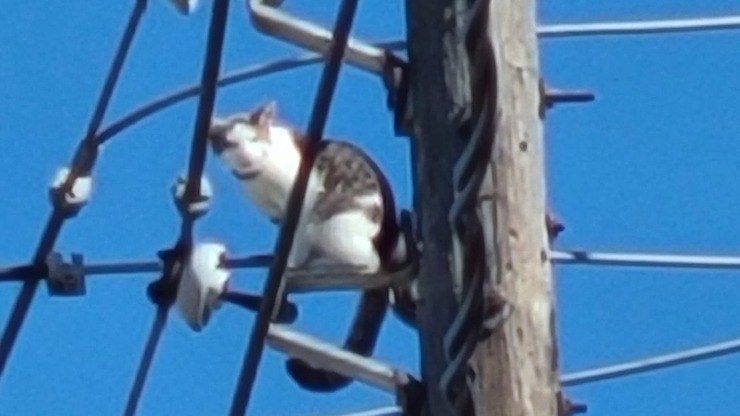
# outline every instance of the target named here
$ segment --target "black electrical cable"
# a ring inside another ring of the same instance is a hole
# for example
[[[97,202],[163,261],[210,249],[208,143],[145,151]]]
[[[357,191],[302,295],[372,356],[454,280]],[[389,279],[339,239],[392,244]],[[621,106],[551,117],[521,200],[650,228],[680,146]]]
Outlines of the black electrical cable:
[[[137,0],[132,11],[117,50],[87,129],[87,133],[77,147],[69,173],[65,182],[55,193],[63,198],[71,188],[79,175],[84,174],[89,174],[95,162],[97,151],[97,141],[94,133],[98,131],[132,42],[134,35],[147,4],[147,0]],[[3,373],[12,349],[31,304],[35,292],[40,280],[40,275],[36,274],[25,281],[17,297],[0,341],[0,378]],[[46,224],[33,258],[32,263],[35,270],[45,270],[44,263],[51,251],[65,221],[70,216],[58,199],[54,197],[55,205]]]
[[[150,368],[156,348],[163,332],[168,313],[168,306],[158,306],[153,324],[143,352],[135,378],[134,382],[131,388],[124,413],[127,416],[133,416],[135,412],[142,393],[144,384]]]
[[[298,221],[305,194],[309,173],[319,147],[337,80],[349,33],[357,6],[358,0],[342,0],[332,38],[332,42],[319,84],[307,132],[307,142],[296,180],[288,200],[286,218],[281,227],[274,252],[275,256],[267,277],[263,292],[263,298],[251,334],[234,394],[229,414],[233,416],[244,415],[246,411],[264,346],[264,342],[277,301]]]
[[[200,91],[200,85],[192,85],[179,89],[143,104],[111,123],[102,130],[98,136],[98,143],[102,144],[117,134],[145,118],[186,99],[198,95]],[[324,57],[315,53],[304,53],[293,56],[279,58],[269,62],[251,65],[227,74],[218,81],[218,86],[223,87],[252,79],[322,62]],[[393,50],[405,48],[405,41],[398,39],[393,39],[374,43],[373,45]]]
[[[187,182],[182,198],[185,207],[201,199],[200,185],[207,149],[207,134],[213,110],[224,41],[229,0],[214,0],[213,4],[206,51],[201,78],[201,91],[191,145]],[[150,296],[157,305],[157,312],[141,358],[135,379],[130,391],[124,415],[129,416],[134,415],[157,347],[166,323],[170,307],[174,302],[183,264],[188,260],[193,244],[193,229],[195,216],[187,210],[182,210],[183,216],[178,241],[173,249],[162,253],[165,265],[162,277],[148,288]]]

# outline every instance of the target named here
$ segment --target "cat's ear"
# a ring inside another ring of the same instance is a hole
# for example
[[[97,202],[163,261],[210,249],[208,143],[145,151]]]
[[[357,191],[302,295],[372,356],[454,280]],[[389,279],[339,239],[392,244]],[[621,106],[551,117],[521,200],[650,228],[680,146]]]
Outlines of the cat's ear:
[[[256,109],[254,114],[256,121],[257,126],[261,128],[265,128],[272,124],[273,119],[274,120],[277,110],[277,106],[276,101],[272,100]]]

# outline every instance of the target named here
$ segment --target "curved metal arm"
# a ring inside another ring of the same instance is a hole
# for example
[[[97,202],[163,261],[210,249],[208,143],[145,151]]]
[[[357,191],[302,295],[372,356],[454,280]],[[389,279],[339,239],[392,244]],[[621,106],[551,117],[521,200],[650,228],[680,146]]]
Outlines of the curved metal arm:
[[[384,389],[395,391],[401,384],[405,384],[410,376],[405,372],[375,359],[364,357],[341,348],[312,336],[293,330],[282,324],[270,324],[267,335],[267,339],[271,347],[284,352],[289,356],[299,358],[318,366],[362,381],[368,384]]]
[[[252,22],[257,29],[269,35],[278,37],[323,55],[328,52],[332,37],[331,31],[311,22],[293,16],[278,9],[281,1],[267,0],[245,0]],[[386,50],[354,38],[349,38],[345,52],[345,59],[347,63],[373,73],[382,74],[389,56]]]

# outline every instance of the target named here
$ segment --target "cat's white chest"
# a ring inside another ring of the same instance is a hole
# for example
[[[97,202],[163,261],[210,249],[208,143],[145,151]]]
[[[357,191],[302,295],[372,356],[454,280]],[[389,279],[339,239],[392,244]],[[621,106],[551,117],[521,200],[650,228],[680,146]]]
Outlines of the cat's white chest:
[[[244,189],[251,199],[272,219],[282,219],[289,191],[278,183],[258,177],[250,181],[243,183]]]
[[[272,155],[264,161],[263,169],[256,177],[250,180],[243,181],[243,186],[246,192],[255,203],[272,218],[279,220],[283,218],[290,192],[294,183],[300,161],[297,155],[290,155],[286,152],[276,151],[277,155]],[[312,193],[310,185],[308,194]]]
[[[373,243],[372,235],[377,231],[377,225],[368,219],[366,215],[359,210],[350,210],[338,213],[323,221],[317,222],[310,220],[311,213],[305,213],[302,217],[295,238],[289,262],[291,267],[357,266],[362,268],[367,272],[377,272],[380,266],[380,259]]]

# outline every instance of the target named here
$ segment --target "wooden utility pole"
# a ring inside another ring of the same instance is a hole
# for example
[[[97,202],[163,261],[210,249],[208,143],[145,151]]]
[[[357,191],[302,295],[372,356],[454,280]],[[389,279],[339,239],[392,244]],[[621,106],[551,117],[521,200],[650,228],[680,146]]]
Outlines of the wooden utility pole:
[[[425,415],[454,415],[448,407],[438,386],[446,364],[442,340],[454,316],[456,308],[450,265],[451,233],[447,217],[453,198],[451,183],[452,169],[464,142],[459,130],[460,121],[465,115],[470,102],[467,52],[464,45],[465,23],[468,0],[406,0],[411,104],[413,116],[412,139],[415,190],[414,205],[420,221],[419,231],[424,253],[420,262],[419,283],[420,301],[417,312],[419,320],[422,376],[426,384],[427,402]]]
[[[482,223],[494,224],[490,232],[485,233],[489,275],[488,285],[510,305],[511,313],[490,337],[481,341],[470,362],[475,375],[468,379],[477,415],[503,416],[520,415],[545,416],[558,414],[558,387],[551,272],[548,256],[548,241],[545,225],[545,198],[542,125],[540,118],[540,100],[538,50],[536,32],[534,0],[491,0],[488,5],[488,35],[496,62],[497,87],[496,124],[489,171],[480,191],[478,208]]]
[[[425,415],[465,414],[465,407],[452,408],[440,387],[440,377],[451,361],[443,340],[460,306],[460,279],[453,280],[451,207],[457,196],[453,182],[453,169],[468,139],[482,107],[494,124],[490,131],[490,158],[475,202],[463,215],[478,217],[467,225],[476,224],[484,250],[483,311],[497,311],[502,321],[486,331],[463,370],[476,415],[495,416],[554,416],[558,414],[558,389],[551,277],[546,229],[538,56],[533,0],[407,0],[409,52],[416,196],[415,205],[420,218],[420,232],[424,250],[420,266],[420,303],[418,312],[421,341],[423,377],[427,387],[428,403]],[[482,43],[466,47],[465,39],[470,19],[481,12],[485,16]],[[475,55],[488,54],[490,67],[479,66]],[[485,107],[480,97],[486,93],[489,99]],[[508,313],[501,315],[502,300]],[[484,325],[480,324],[473,331],[482,331]],[[482,320],[492,321],[483,313]],[[477,11],[471,12],[473,2]]]

